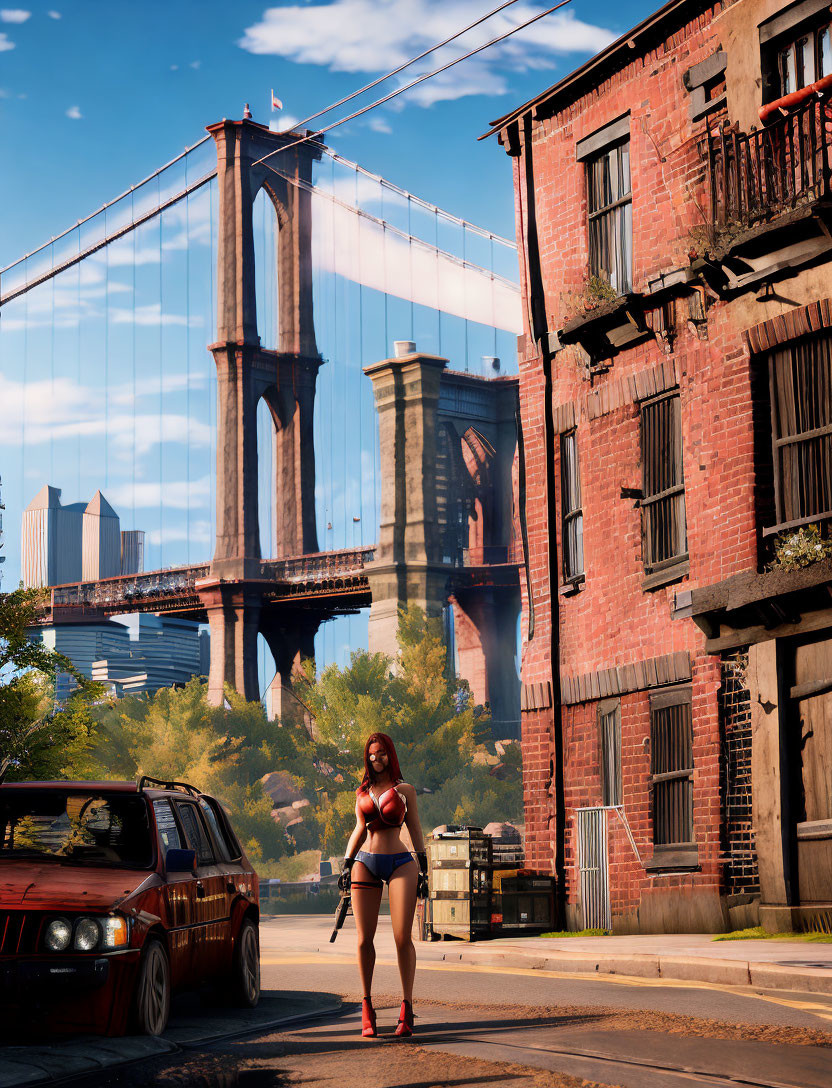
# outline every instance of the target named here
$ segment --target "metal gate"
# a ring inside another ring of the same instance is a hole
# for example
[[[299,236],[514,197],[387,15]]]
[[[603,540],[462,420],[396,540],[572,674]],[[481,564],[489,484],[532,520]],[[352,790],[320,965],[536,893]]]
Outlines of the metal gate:
[[[605,808],[587,808],[576,810],[577,820],[580,890],[584,929],[611,929],[611,917],[609,889],[607,826],[607,812]]]

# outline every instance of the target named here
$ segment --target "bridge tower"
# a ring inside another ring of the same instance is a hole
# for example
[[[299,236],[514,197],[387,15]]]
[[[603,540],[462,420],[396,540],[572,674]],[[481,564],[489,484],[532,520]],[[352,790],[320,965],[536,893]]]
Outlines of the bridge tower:
[[[257,637],[261,630],[275,652],[276,664],[293,662],[310,641],[309,625],[298,621],[293,637],[285,626],[275,631],[261,608],[268,586],[261,565],[258,504],[257,409],[261,397],[268,406],[275,428],[274,486],[277,515],[277,556],[317,552],[313,415],[317,374],[322,361],[316,345],[313,316],[311,194],[288,178],[311,184],[313,162],[322,156],[320,144],[280,135],[249,119],[219,122],[207,128],[216,143],[218,174],[217,326],[215,342],[209,346],[216,364],[218,388],[216,544],[209,577],[197,585],[207,612],[211,636],[209,699],[219,706],[226,682],[248,699],[258,699]],[[263,188],[274,206],[277,223],[278,343],[271,348],[261,345],[257,329],[253,211],[255,198]],[[275,150],[280,152],[264,163],[257,161]],[[288,687],[289,675],[280,678]],[[288,645],[294,636],[298,647]]]

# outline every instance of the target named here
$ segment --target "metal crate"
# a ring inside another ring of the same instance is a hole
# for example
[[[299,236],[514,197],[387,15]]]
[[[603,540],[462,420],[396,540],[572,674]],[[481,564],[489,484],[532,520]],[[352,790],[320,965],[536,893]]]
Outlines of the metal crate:
[[[430,897],[429,911],[431,919],[427,936],[454,937],[470,941],[489,934],[491,915],[491,838],[477,830],[455,831],[429,837],[427,844]]]

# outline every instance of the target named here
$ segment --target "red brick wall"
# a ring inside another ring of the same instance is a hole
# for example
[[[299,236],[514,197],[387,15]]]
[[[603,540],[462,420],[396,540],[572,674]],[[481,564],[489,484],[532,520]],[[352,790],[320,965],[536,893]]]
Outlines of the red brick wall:
[[[653,592],[644,592],[640,513],[632,499],[621,499],[621,487],[641,487],[639,409],[629,393],[618,406],[594,419],[587,415],[587,395],[608,390],[615,405],[629,377],[659,366],[668,356],[656,338],[615,355],[607,372],[588,379],[580,353],[567,347],[553,357],[552,410],[571,401],[576,407],[584,524],[585,583],[580,593],[564,598],[548,583],[550,535],[560,563],[561,548],[559,495],[546,499],[543,362],[527,324],[520,364],[520,402],[525,442],[529,549],[535,621],[534,639],[526,639],[527,600],[524,586],[523,683],[532,684],[551,678],[551,601],[557,610],[559,674],[576,675],[678,651],[689,651],[693,665],[694,799],[699,872],[649,875],[637,862],[622,827],[610,813],[610,871],[613,912],[620,927],[674,928],[673,912],[664,906],[669,898],[704,896],[712,904],[724,889],[721,872],[719,660],[704,653],[704,634],[690,621],[670,618],[674,597],[678,590],[711,583],[757,565],[751,363],[732,304],[710,300],[707,341],[687,325],[687,303],[677,299],[672,349],[681,397],[690,576]],[[533,145],[536,217],[548,328],[555,331],[579,311],[588,257],[584,168],[575,158],[575,143],[630,110],[635,291],[644,292],[651,277],[689,264],[693,228],[702,220],[697,205],[707,210],[706,171],[697,143],[705,126],[692,127],[682,73],[720,48],[719,4],[645,56],[634,56],[630,64],[571,105],[533,125]],[[601,803],[598,752],[597,703],[563,707],[567,895],[574,909],[578,899],[574,809]],[[523,715],[524,776],[529,863],[552,870],[554,803],[550,768],[554,711],[534,711]],[[624,804],[643,861],[652,855],[649,779],[649,699],[645,691],[621,697]],[[524,243],[527,223],[526,166],[523,154],[514,160],[518,242]],[[699,917],[718,918],[718,908],[706,905]],[[528,288],[525,268],[520,268],[524,290]],[[561,479],[556,447],[555,479]]]

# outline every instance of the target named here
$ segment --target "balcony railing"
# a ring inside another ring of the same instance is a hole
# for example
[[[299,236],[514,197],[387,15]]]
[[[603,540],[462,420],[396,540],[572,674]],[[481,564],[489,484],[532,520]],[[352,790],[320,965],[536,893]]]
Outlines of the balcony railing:
[[[814,98],[766,127],[747,134],[725,129],[710,137],[708,145],[713,223],[717,231],[733,230],[765,221],[790,209],[827,198],[832,192],[832,103]]]

